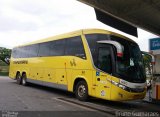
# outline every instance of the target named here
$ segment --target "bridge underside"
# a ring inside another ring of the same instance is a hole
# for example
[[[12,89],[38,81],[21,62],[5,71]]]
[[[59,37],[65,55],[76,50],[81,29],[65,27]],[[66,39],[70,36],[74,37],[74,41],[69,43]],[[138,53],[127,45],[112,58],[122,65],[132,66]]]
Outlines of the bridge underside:
[[[153,33],[157,35],[160,35],[160,0],[77,0],[79,1],[89,5],[95,8],[97,19],[104,23],[108,25],[108,22],[106,22],[110,20],[114,21],[111,19],[105,19],[110,17],[115,19],[115,20],[119,19],[118,20],[122,21],[122,24],[126,24],[124,23],[131,25],[131,27],[130,28],[133,29],[132,35],[134,35],[136,36],[134,27],[138,27]],[[125,26],[125,25],[121,27],[120,28],[126,27]],[[113,27],[117,28],[114,26],[113,26]],[[115,24],[114,22],[113,24]],[[129,27],[127,28],[129,29]]]

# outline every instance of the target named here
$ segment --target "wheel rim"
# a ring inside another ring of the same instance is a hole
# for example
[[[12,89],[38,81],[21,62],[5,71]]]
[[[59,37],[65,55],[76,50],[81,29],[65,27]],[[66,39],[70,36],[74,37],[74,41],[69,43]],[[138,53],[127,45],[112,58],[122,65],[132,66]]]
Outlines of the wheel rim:
[[[17,78],[18,83],[20,79],[20,75],[18,73]]]
[[[86,93],[86,89],[84,85],[80,85],[78,88],[78,96],[80,97],[84,97],[85,93]]]
[[[22,83],[25,84],[26,84],[26,81],[23,77]]]

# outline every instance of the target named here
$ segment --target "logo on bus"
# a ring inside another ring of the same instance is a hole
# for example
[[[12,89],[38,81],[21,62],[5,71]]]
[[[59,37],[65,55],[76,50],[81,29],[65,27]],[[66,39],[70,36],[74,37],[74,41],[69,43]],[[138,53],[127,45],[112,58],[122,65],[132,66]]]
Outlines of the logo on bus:
[[[23,60],[19,61],[13,61],[13,64],[28,64],[28,61],[26,60]]]

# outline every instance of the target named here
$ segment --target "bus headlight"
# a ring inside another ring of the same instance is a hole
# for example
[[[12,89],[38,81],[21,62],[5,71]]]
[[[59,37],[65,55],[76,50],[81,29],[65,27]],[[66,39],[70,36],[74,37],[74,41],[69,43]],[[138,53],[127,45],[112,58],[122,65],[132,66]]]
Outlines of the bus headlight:
[[[126,86],[123,85],[117,82],[113,81],[112,80],[112,84],[113,84],[123,89],[125,89]]]
[[[119,87],[123,89],[124,90],[126,90],[127,87],[123,85],[119,84]]]
[[[126,86],[114,81],[110,81],[112,84],[126,91],[136,93],[140,93],[145,91],[145,88],[131,88]]]
[[[113,84],[117,86],[120,84],[114,81],[112,81],[112,85]]]

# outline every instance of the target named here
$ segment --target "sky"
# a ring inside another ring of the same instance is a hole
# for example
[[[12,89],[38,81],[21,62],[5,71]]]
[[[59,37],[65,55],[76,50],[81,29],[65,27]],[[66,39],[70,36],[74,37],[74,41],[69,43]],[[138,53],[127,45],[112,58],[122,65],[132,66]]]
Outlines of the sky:
[[[79,2],[75,0],[0,0],[0,46],[6,47],[8,48],[12,48],[15,46],[19,45],[36,40],[37,40],[64,33],[69,32],[76,30],[90,28],[97,28],[104,29],[119,33],[132,39],[138,43],[142,51],[148,51],[148,39],[157,37],[157,36],[145,31],[141,29],[138,29],[138,38],[129,35],[115,29],[100,22],[96,20],[96,16],[93,8],[89,6]]]

